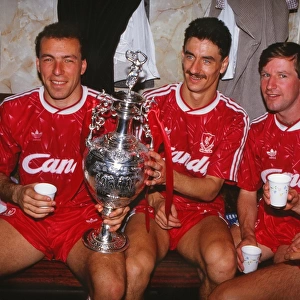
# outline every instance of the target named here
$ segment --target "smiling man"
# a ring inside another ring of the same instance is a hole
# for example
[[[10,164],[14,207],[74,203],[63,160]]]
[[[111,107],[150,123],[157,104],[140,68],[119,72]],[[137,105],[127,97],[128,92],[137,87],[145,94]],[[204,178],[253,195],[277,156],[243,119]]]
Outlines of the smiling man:
[[[81,36],[73,24],[55,23],[46,26],[36,39],[36,65],[44,86],[5,99],[0,107],[0,197],[7,202],[7,211],[0,215],[0,276],[5,276],[30,266],[43,258],[59,260],[65,262],[85,287],[93,300],[114,299],[121,299],[125,291],[125,264],[124,255],[120,253],[104,254],[90,250],[82,242],[81,237],[86,230],[100,227],[102,221],[95,207],[95,203],[91,197],[84,182],[82,166],[82,155],[81,142],[85,139],[84,132],[89,132],[85,120],[99,92],[81,85],[81,76],[87,68],[84,45]],[[40,182],[50,182],[58,188],[54,201],[34,191],[34,185]],[[106,221],[113,230],[118,229],[129,208],[115,210]],[[11,182],[10,175],[17,166],[20,183]],[[114,124],[109,122],[105,124],[113,129]]]
[[[292,42],[270,44],[262,53],[259,62],[261,89],[268,112],[252,121],[238,178],[238,185],[241,189],[238,199],[238,206],[239,226],[233,226],[232,230],[237,248],[239,269],[243,271],[243,257],[240,248],[245,245],[252,245],[259,246],[262,251],[261,261],[272,258],[276,264],[249,274],[241,276],[220,285],[211,295],[211,299],[299,299],[300,287],[300,188],[299,180],[300,174],[300,154],[299,150],[300,136],[300,45]],[[270,204],[270,189],[267,176],[272,173],[288,173],[292,178],[289,189],[287,204],[283,209],[274,208]],[[258,192],[263,186],[263,196],[257,205]]]
[[[169,249],[176,250],[185,258],[197,266],[202,285],[200,291],[201,299],[206,299],[216,285],[233,277],[236,271],[236,258],[235,249],[228,225],[225,220],[224,200],[220,194],[220,189],[225,181],[235,182],[237,172],[248,130],[248,117],[244,110],[232,100],[221,94],[217,89],[220,76],[226,71],[231,41],[230,32],[223,22],[215,18],[200,18],[191,22],[186,30],[182,52],[182,65],[184,82],[170,84],[144,93],[145,97],[156,100],[161,121],[170,141],[173,161],[174,195],[170,216],[165,215],[165,175],[164,150],[160,154],[152,152],[153,161],[149,163],[154,170],[147,173],[154,178],[148,181],[149,185],[155,185],[148,199],[150,207],[144,199],[135,208],[135,213],[129,221],[126,230],[132,244],[126,252],[126,264],[128,284],[127,292],[130,299],[141,299],[155,264],[164,257]],[[150,231],[147,232],[145,224],[145,213],[150,215]]]
[[[42,43],[37,44],[37,54],[36,63],[38,71],[45,88],[44,96],[47,102],[54,106],[59,106],[60,108],[64,108],[74,104],[74,95],[78,95],[78,100],[81,95],[81,76],[85,71],[87,67],[87,63],[86,60],[81,58],[80,47],[79,41],[75,38],[67,39],[64,38],[60,39],[56,39],[56,43],[53,43],[53,39],[44,37]]]

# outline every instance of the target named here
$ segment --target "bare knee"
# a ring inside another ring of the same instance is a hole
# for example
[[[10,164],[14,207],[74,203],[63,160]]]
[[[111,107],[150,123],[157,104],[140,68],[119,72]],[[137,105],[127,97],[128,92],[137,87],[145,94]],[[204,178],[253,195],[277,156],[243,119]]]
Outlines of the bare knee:
[[[235,248],[233,244],[229,241],[225,241],[219,242],[213,242],[206,250],[204,254],[204,261],[206,266],[207,274],[208,279],[215,284],[219,284],[225,281],[234,277],[237,269],[237,261]]]
[[[98,266],[94,265],[90,268],[85,279],[88,285],[89,293],[92,300],[118,300],[123,298],[125,294],[126,288],[126,278],[125,261],[116,256],[114,257],[104,257],[101,262]],[[113,265],[111,262],[111,260],[115,262]],[[124,264],[121,263],[124,262]]]
[[[93,279],[90,286],[89,294],[91,299],[94,300],[101,300],[105,299],[110,300],[119,300],[123,298],[125,293],[125,279],[120,278],[119,279],[117,275],[113,280],[106,278],[105,274],[101,274],[101,278]]]
[[[155,266],[155,257],[154,257],[149,253],[143,252],[136,255],[130,256],[126,258],[126,269],[128,284],[131,285],[135,285],[137,284],[142,285],[146,287],[147,286],[150,279],[150,276]]]
[[[125,252],[127,283],[128,287],[135,287],[146,288],[148,284],[152,272],[158,259],[164,257],[168,249],[168,244],[167,242],[169,238],[168,234],[160,229],[153,219],[150,220],[150,232],[137,234],[136,228],[139,226],[144,226],[144,214],[136,214],[126,228],[130,239],[132,242],[128,249]]]

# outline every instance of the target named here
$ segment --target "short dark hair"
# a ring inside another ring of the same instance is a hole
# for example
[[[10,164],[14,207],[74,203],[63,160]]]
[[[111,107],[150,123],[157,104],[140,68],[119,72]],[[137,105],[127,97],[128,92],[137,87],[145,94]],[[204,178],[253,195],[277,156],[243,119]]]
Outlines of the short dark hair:
[[[259,64],[259,73],[261,73],[262,69],[266,66],[268,62],[274,58],[284,58],[292,60],[294,60],[295,72],[296,70],[299,80],[300,78],[300,45],[296,43],[292,42],[279,42],[270,45],[264,50],[263,51],[260,57]]]
[[[217,46],[218,46],[220,54],[223,59],[229,55],[232,40],[230,32],[228,28],[224,23],[224,22],[216,18],[210,17],[206,17],[202,18],[198,18],[192,21],[186,29],[185,32],[183,49],[190,38],[195,37],[201,40],[207,39]]]
[[[35,48],[36,56],[39,57],[40,55],[40,50],[41,40],[44,38],[54,38],[58,39],[69,38],[73,38],[78,40],[80,45],[80,50],[82,58],[83,59],[87,58],[86,57],[86,51],[85,46],[84,39],[79,28],[75,23],[65,22],[57,22],[48,25],[44,27],[43,31],[40,32],[37,36],[35,40]]]

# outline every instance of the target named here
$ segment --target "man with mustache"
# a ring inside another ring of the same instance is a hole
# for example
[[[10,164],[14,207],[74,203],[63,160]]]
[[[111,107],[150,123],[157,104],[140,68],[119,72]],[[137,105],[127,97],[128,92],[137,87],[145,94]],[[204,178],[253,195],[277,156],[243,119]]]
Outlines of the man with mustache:
[[[231,44],[231,35],[224,23],[215,18],[198,18],[190,23],[185,32],[184,43],[181,55],[184,81],[167,85],[144,93],[145,97],[156,101],[159,111],[159,118],[170,141],[172,156],[174,194],[170,214],[166,217],[165,210],[166,181],[165,154],[164,149],[159,153],[151,152],[152,160],[148,164],[151,168],[147,173],[153,178],[146,182],[151,188],[148,198],[149,203],[144,199],[135,207],[134,214],[129,221],[126,229],[131,245],[125,253],[128,285],[127,293],[128,299],[141,299],[146,288],[152,271],[157,263],[165,256],[169,249],[176,250],[185,258],[197,266],[202,285],[200,291],[201,299],[206,299],[217,284],[234,277],[237,268],[235,247],[225,217],[224,200],[220,194],[220,189],[225,181],[232,182],[236,181],[236,175],[248,130],[248,117],[244,110],[232,100],[221,94],[217,89],[220,76],[225,72],[229,61],[228,57]],[[145,214],[150,216],[150,231],[145,225]]]

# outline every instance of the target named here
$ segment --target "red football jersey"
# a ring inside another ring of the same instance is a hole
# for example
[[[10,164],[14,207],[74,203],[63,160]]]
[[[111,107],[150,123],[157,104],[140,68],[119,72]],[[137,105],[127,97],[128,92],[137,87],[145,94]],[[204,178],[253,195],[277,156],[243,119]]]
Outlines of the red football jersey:
[[[144,93],[144,97],[155,100],[160,110],[160,119],[170,140],[172,151],[172,158],[174,165],[174,169],[181,173],[191,176],[198,177],[204,177],[206,174],[230,181],[237,181],[237,173],[247,135],[249,124],[249,119],[245,111],[236,103],[223,95],[217,91],[216,97],[207,106],[197,109],[191,109],[181,97],[181,89],[182,83],[177,83],[164,86],[160,88],[148,91]]]
[[[80,147],[80,141],[88,136],[81,136],[88,133],[88,128],[82,131],[83,127],[89,127],[85,119],[88,110],[99,93],[99,92],[83,86],[82,89],[82,97],[73,105],[63,109],[59,109],[50,105],[44,98],[44,87],[37,88],[33,90],[6,98],[0,107],[0,115],[1,119],[0,128],[0,171],[9,176],[18,162],[18,170],[20,178],[20,183],[24,185],[37,182],[48,182],[54,184],[57,188],[57,193],[55,199],[58,207],[67,205],[69,201],[75,200],[76,194],[83,182],[82,155]],[[107,132],[114,128],[115,124],[110,120],[104,125]],[[92,199],[88,198],[85,200],[89,201]]]
[[[292,174],[292,180],[290,186],[300,192],[299,178],[300,162],[300,152],[297,151],[297,148],[300,143],[300,121],[290,127],[285,126],[279,122],[274,114],[267,113],[262,116],[252,121],[245,149],[244,158],[243,158],[238,176],[238,185],[245,190],[254,191],[258,190],[266,180],[268,174],[276,172],[284,172]]]
[[[242,161],[238,175],[238,186],[249,191],[257,191],[266,181],[267,176],[271,173],[278,172],[284,172],[288,173],[292,176],[291,187],[300,192],[299,180],[300,160],[300,154],[297,150],[300,140],[300,121],[289,127],[282,124],[277,120],[274,114],[267,113],[262,116],[252,121],[245,149],[244,157]],[[299,217],[292,211],[277,210],[268,206],[261,200],[258,207],[258,214],[255,229],[257,242],[266,246],[275,253],[280,245],[287,245],[291,244],[296,234],[299,233],[300,227]]]

